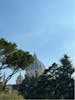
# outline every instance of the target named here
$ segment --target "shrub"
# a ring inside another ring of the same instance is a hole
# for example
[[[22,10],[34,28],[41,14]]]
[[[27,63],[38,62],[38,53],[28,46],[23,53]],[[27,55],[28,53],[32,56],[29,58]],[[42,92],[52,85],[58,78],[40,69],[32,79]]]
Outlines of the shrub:
[[[10,93],[6,93],[2,92],[1,94],[0,92],[0,100],[24,100],[24,99],[20,94],[19,96],[17,92],[13,93],[8,94]]]

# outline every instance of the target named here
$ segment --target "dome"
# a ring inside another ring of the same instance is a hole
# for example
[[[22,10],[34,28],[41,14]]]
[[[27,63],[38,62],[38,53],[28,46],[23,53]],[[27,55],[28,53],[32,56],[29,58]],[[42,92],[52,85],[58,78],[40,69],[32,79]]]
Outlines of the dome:
[[[29,66],[26,70],[26,72],[27,76],[31,77],[34,76],[35,77],[37,73],[37,76],[39,76],[44,72],[45,68],[44,64],[37,58],[36,54],[34,54],[33,58],[34,56],[34,62],[31,64]]]

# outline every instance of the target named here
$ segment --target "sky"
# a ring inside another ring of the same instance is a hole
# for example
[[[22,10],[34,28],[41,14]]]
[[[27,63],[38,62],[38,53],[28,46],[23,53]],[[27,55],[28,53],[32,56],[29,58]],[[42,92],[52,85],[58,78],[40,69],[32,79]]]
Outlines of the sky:
[[[0,38],[4,38],[9,41],[15,42],[17,44],[18,48],[25,50],[23,51],[28,51],[32,54],[36,53],[39,59],[45,64],[46,68],[47,68],[54,62],[58,62],[65,53],[69,55],[72,61],[74,62],[75,59],[74,56],[75,47],[74,46],[75,41],[74,37],[75,25],[75,19],[74,21],[75,15],[75,11],[74,4],[75,4],[74,0],[0,0]],[[16,80],[17,74],[13,79],[8,82],[11,83],[15,83],[15,78]],[[9,72],[10,72],[9,69],[6,73],[7,76]]]

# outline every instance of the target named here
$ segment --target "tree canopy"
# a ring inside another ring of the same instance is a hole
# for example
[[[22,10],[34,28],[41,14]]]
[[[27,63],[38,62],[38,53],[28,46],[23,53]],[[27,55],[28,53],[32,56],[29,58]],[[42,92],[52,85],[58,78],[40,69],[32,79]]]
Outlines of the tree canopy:
[[[71,61],[70,61],[68,56],[67,55],[63,55],[65,56],[61,58],[60,63],[62,64],[59,64],[53,63],[49,68],[45,70],[43,74],[39,77],[35,78],[37,77],[32,78],[34,77],[30,78],[26,78],[20,86],[19,90],[20,94],[22,94],[25,98],[30,99],[37,99],[35,98],[40,99],[74,99],[74,81],[75,80],[71,79],[71,76],[74,70],[73,71],[72,66]]]
[[[15,73],[19,71],[19,69],[25,70],[25,68],[29,66],[29,63],[30,65],[33,61],[34,60],[32,55],[27,51],[24,51],[20,49],[18,49],[16,43],[9,42],[4,39],[0,39],[0,70],[7,69],[8,68],[12,69],[12,73],[7,77],[5,82],[4,87],[5,89],[6,83],[7,83],[10,78],[11,80],[11,78]]]

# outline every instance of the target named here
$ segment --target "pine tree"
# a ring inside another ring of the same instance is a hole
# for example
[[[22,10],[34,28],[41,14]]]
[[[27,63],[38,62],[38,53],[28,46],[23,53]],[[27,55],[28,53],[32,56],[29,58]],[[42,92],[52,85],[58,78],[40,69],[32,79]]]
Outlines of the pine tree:
[[[61,64],[62,65],[54,63],[47,69],[45,71],[40,77],[37,78],[39,79],[34,78],[30,79],[32,78],[25,78],[25,79],[21,85],[20,84],[19,92],[27,99],[74,99],[74,81],[71,77],[72,74],[74,70],[72,68],[73,65],[71,63],[71,61],[70,61],[68,56],[67,55],[63,55],[65,56],[60,60]]]
[[[59,76],[56,80],[57,82],[56,83],[57,85],[55,89],[56,93],[56,98],[60,98],[61,100],[62,97],[66,99],[73,99],[74,97],[74,81],[75,80],[71,79],[71,76],[74,70],[72,68],[73,65],[72,65],[71,61],[70,61],[68,56],[65,54],[64,56],[60,61],[61,63],[59,71]]]

